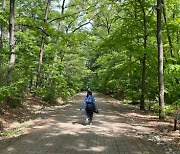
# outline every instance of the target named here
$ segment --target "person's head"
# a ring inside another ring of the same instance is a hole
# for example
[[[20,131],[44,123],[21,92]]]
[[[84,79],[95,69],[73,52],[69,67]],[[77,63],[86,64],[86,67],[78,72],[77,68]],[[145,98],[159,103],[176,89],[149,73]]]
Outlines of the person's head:
[[[87,98],[89,95],[92,96],[92,92],[90,91],[87,92]]]

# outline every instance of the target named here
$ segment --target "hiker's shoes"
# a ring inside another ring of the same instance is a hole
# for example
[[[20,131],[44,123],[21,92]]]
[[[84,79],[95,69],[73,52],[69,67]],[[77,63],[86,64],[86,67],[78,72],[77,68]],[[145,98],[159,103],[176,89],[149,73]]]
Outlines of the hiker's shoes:
[[[89,119],[87,118],[86,117],[85,123],[88,124],[89,123]]]
[[[85,123],[88,125],[92,125],[92,121],[89,120],[89,118],[86,118]]]

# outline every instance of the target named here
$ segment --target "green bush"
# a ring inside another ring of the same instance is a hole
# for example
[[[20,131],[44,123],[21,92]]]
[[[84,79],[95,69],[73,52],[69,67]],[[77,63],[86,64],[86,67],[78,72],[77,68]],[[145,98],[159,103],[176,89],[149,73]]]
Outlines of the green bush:
[[[21,99],[26,95],[27,89],[27,80],[25,79],[19,79],[18,81],[14,82],[7,86],[2,86],[0,89],[0,102],[4,102],[8,103],[11,107],[15,107],[20,105]]]

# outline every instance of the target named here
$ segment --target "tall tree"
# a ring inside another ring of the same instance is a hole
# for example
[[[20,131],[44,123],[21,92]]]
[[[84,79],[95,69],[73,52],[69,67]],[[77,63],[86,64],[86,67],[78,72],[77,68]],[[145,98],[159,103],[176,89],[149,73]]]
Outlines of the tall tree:
[[[10,54],[10,61],[8,75],[8,79],[7,77],[8,83],[11,79],[11,76],[13,67],[15,63],[16,56],[15,55],[15,44],[14,29],[14,16],[15,4],[15,0],[10,0],[10,10],[9,25],[9,36],[10,34],[9,38]]]
[[[143,57],[141,61],[142,61],[142,74],[141,89],[141,94],[140,105],[140,109],[142,109],[142,111],[145,107],[144,99],[145,91],[146,74],[146,56],[147,40],[148,37],[147,32],[147,27],[146,14],[143,2],[140,0],[138,0],[143,14],[143,41],[144,39],[143,45],[144,49],[144,53]]]
[[[174,52],[173,45],[170,33],[169,29],[168,20],[166,13],[166,9],[164,0],[162,0],[163,8],[163,15],[166,26],[166,31],[167,35],[170,48],[170,51],[171,57],[174,57]]]
[[[159,118],[162,119],[165,117],[165,113],[164,109],[165,105],[164,100],[164,85],[163,68],[163,50],[162,33],[162,25],[161,21],[162,7],[162,0],[157,0],[157,37],[158,53],[158,75],[159,91],[159,108],[160,106],[159,113]]]
[[[63,0],[61,8],[61,13],[63,16],[65,9],[65,4],[66,0]],[[58,61],[57,60],[57,50],[55,53],[54,62]],[[61,22],[62,21],[59,21],[58,26],[58,32],[60,30]],[[56,41],[56,45],[58,45],[59,37],[60,36],[57,36]]]
[[[1,28],[1,36],[0,49],[3,49],[4,37],[4,25],[2,23]],[[6,8],[6,0],[3,0],[2,7],[2,11],[4,14],[4,12]]]
[[[37,80],[36,87],[40,86],[41,75],[41,71],[43,60],[42,62],[43,58],[44,50],[45,40],[46,34],[44,32],[44,27],[42,32],[43,34],[42,35],[41,46],[40,46],[39,61],[38,65]],[[47,21],[49,10],[51,0],[47,0],[46,10],[45,10],[44,25],[45,23],[46,25]]]

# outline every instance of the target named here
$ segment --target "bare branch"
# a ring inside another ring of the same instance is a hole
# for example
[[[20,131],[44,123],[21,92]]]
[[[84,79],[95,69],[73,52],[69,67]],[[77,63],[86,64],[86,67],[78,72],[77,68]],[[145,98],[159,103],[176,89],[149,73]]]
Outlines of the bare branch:
[[[90,23],[91,20],[81,25],[72,31],[72,33],[76,32],[78,30],[82,27]]]
[[[68,33],[68,31],[71,25],[74,21],[71,21],[68,25],[67,27],[66,25],[66,33]]]
[[[62,10],[61,9],[61,14],[64,14],[65,6],[65,0],[63,0],[63,3],[61,8]]]
[[[38,29],[42,32],[47,36],[51,36],[47,33],[46,32],[43,28],[36,26],[28,25],[22,24],[18,24],[18,26],[25,26],[26,27]]]
[[[56,18],[49,21],[48,23],[50,23],[57,20],[63,19],[67,17],[71,17],[71,16],[79,14],[79,13],[87,11],[93,7],[95,7],[96,6],[98,2],[95,2],[97,3],[93,5],[84,10],[79,11],[74,13],[70,15],[68,14],[61,17]]]

